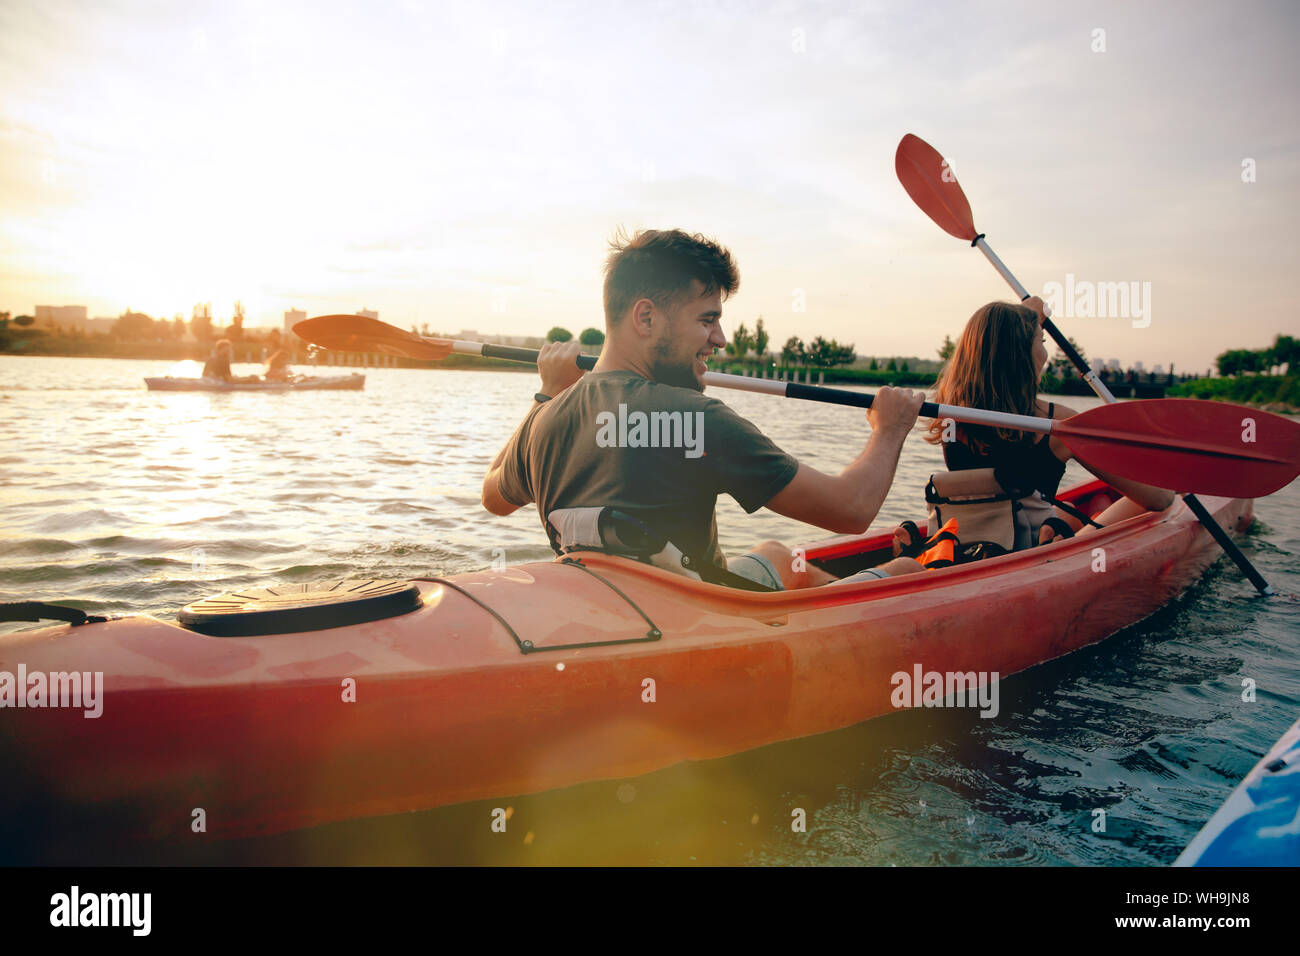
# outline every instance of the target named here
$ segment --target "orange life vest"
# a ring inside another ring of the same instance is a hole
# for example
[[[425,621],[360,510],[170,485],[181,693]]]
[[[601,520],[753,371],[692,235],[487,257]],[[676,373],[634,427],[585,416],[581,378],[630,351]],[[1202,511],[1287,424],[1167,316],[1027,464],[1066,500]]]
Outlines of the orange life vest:
[[[937,534],[926,543],[932,545],[917,560],[927,569],[952,566],[955,560],[955,549],[958,542],[958,534],[959,526],[958,519],[954,517],[945,522]]]

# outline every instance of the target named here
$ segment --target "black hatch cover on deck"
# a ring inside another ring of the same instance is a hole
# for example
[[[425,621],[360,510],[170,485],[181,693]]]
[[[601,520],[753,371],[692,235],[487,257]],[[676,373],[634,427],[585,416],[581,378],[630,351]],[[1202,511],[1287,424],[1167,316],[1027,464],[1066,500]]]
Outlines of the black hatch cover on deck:
[[[408,613],[422,606],[418,586],[410,581],[395,580],[348,579],[338,581],[278,585],[266,588],[244,589],[199,601],[185,607],[178,614],[179,624],[206,635],[224,637],[261,636],[327,629],[373,621]]]

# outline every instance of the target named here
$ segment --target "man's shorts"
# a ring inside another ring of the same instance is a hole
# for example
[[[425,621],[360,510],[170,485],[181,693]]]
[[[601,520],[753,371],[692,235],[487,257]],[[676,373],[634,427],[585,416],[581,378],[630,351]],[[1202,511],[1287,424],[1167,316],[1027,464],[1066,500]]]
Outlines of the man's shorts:
[[[891,576],[888,573],[878,568],[868,568],[846,577],[830,582],[830,585],[837,585],[855,583],[859,583],[875,579],[885,579]]]
[[[785,590],[781,578],[775,567],[770,560],[763,556],[751,552],[728,560],[728,570],[735,574],[778,591]]]

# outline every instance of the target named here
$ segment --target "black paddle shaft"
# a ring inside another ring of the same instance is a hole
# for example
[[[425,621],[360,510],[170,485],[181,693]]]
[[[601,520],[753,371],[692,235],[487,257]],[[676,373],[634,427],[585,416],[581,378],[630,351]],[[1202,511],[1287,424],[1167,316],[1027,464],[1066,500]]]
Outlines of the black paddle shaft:
[[[527,363],[536,364],[539,354],[538,350],[517,347],[488,344],[483,344],[481,354],[485,356]],[[584,370],[591,370],[597,362],[597,356],[582,354],[577,357],[577,365]]]
[[[873,394],[795,383],[786,383],[784,395],[789,398],[866,408],[870,407],[874,398]],[[481,351],[483,356],[536,364],[539,354],[537,350],[518,347],[484,344]],[[938,417],[939,405],[932,402],[922,403],[919,415],[925,417]],[[593,368],[597,360],[596,356],[582,354],[577,357],[577,365],[587,371]]]
[[[786,397],[856,407],[869,408],[872,404],[875,394],[854,392],[838,389],[795,383],[788,383],[785,392]],[[940,406],[933,402],[923,402],[918,417],[939,417]]]
[[[1092,370],[1086,361],[1054,323],[1050,318],[1045,318],[1042,327],[1049,335],[1078,371],[1084,376],[1088,375]]]

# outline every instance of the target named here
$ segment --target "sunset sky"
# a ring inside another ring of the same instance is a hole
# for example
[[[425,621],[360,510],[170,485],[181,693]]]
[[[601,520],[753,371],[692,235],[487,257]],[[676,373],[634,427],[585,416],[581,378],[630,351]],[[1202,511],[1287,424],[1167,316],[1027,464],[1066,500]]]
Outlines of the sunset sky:
[[[716,236],[738,256],[743,287],[725,306],[724,330],[762,314],[777,346],[789,335],[838,337],[864,354],[929,356],[982,303],[1011,293],[979,253],[937,229],[911,202],[894,176],[893,153],[902,134],[916,132],[950,158],[987,240],[1031,291],[1054,281],[1151,283],[1150,326],[1136,329],[1128,318],[1057,317],[1090,356],[1205,370],[1224,348],[1265,346],[1277,332],[1300,333],[1296,215],[1300,208],[1300,4],[1278,3],[718,3],[160,2],[1,1],[0,17],[0,310],[29,314],[37,304],[85,304],[93,315],[117,315],[128,307],[167,318],[208,300],[222,320],[242,298],[252,325],[277,325],[287,307],[314,314],[372,308],[394,324],[428,323],[435,330],[540,335],[552,326],[601,326],[600,273],[606,240],[617,227],[680,227]]]

